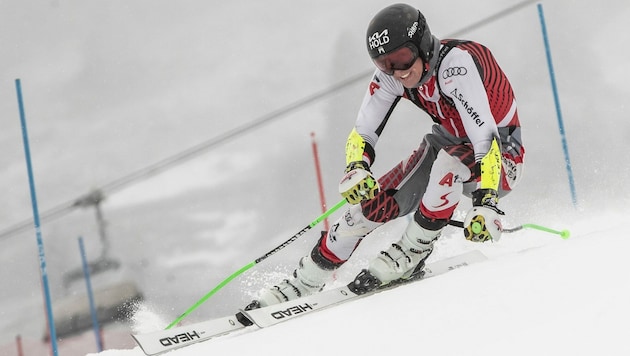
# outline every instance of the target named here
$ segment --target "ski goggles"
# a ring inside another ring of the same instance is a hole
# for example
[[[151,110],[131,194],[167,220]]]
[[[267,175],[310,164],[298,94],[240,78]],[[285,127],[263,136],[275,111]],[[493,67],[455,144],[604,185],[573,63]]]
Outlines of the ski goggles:
[[[374,58],[373,61],[377,68],[388,75],[393,75],[395,70],[407,70],[412,67],[419,56],[418,50],[413,45],[409,44],[403,47],[384,55]]]

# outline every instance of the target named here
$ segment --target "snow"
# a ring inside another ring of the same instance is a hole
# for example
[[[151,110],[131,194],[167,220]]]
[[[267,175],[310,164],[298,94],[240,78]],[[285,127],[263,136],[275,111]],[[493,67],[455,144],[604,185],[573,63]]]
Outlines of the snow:
[[[0,78],[0,193],[3,203],[0,214],[0,355],[14,355],[16,336],[21,335],[26,356],[44,354],[48,347],[41,339],[45,325],[38,258],[13,79],[21,78],[40,213],[45,213],[151,165],[219,137],[372,68],[362,43],[367,19],[391,1],[318,1],[291,3],[283,0],[220,2],[152,0],[148,1],[0,0],[1,73]],[[422,353],[422,346],[439,354],[505,355],[536,351],[540,354],[630,354],[622,342],[628,317],[628,283],[622,262],[628,246],[625,224],[630,204],[630,166],[624,156],[630,131],[626,102],[630,94],[626,66],[630,4],[623,0],[588,2],[557,0],[543,3],[579,205],[573,205],[535,4],[457,37],[475,39],[490,47],[515,87],[527,153],[524,181],[502,204],[506,226],[532,223],[573,232],[569,240],[531,229],[507,235],[498,243],[480,245],[464,241],[459,230],[450,227],[432,258],[440,258],[480,248],[491,260],[470,268],[261,331],[216,340],[179,352],[262,353],[294,346],[301,353],[335,350],[356,354],[363,347],[389,347],[407,353]],[[309,134],[316,133],[328,207],[339,200],[336,183],[344,166],[343,148],[369,77],[361,81],[157,172],[106,191],[103,206],[110,256],[124,267],[93,279],[94,289],[122,280],[134,280],[146,297],[133,322],[105,326],[106,354],[138,354],[128,333],[161,329],[230,274],[287,240],[321,213]],[[81,266],[76,237],[83,236],[89,260],[103,252],[93,209],[71,209],[41,223],[53,304],[86,291],[81,283],[66,289],[63,276]],[[319,237],[318,227],[230,283],[186,319],[190,323],[228,314],[249,302],[261,288],[287,276]],[[380,143],[374,170],[379,175],[409,154],[432,123],[423,114],[403,101],[392,115]],[[444,37],[521,1],[490,0],[458,1],[421,4],[433,32]],[[387,242],[398,237],[403,219],[368,238],[338,276],[337,283],[347,281]],[[95,352],[94,336],[89,331],[60,340],[61,356],[81,356]],[[26,220],[28,227],[7,235],[2,232]],[[463,203],[456,215],[460,221],[468,206]]]
[[[573,236],[565,241],[556,236],[530,230],[506,235],[498,242],[516,250],[447,274],[297,318],[268,328],[241,332],[211,340],[167,353],[174,356],[197,355],[275,355],[282,353],[305,355],[320,355],[324,353],[359,355],[398,354],[459,355],[626,355],[630,353],[630,346],[627,342],[628,329],[625,325],[630,315],[630,288],[624,263],[630,243],[623,226],[622,216],[609,215],[606,219],[597,218],[572,224]],[[137,347],[132,350],[111,350],[103,352],[98,356],[140,356],[144,353]],[[488,254],[497,253],[494,246],[474,245],[467,248],[479,248]],[[530,244],[530,248],[521,249],[527,239],[537,240],[541,245]],[[149,319],[152,314],[144,312],[143,317]]]

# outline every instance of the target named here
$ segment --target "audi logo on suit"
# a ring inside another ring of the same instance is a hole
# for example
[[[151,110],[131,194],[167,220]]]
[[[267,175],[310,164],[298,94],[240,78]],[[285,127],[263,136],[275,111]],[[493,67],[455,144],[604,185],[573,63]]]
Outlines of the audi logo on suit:
[[[443,79],[446,79],[453,76],[457,76],[459,75],[463,76],[467,74],[467,69],[464,67],[450,67],[445,70],[442,72]]]

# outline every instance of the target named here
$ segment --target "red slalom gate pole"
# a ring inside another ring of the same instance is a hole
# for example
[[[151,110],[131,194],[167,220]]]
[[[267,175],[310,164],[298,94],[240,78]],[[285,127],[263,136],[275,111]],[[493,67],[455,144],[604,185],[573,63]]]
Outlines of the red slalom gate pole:
[[[24,356],[23,350],[22,341],[21,335],[17,335],[16,338],[16,340],[18,356]]]
[[[317,147],[317,144],[315,140],[315,133],[311,132],[312,145],[314,161],[315,165],[317,179],[321,204],[322,212],[326,212],[327,208],[326,207],[326,202],[325,197],[322,180],[320,165]],[[327,217],[324,221],[324,227],[327,232],[329,229],[329,225]]]

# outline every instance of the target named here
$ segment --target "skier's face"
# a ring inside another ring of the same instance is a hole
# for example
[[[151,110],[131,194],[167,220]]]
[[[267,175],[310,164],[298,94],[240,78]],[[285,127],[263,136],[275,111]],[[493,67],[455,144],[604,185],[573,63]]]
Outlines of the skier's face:
[[[411,67],[405,70],[394,70],[393,77],[401,83],[404,87],[409,88],[415,88],[419,83],[423,73],[424,67],[424,62],[419,58],[417,58]]]
[[[420,80],[423,72],[423,61],[419,58],[417,50],[414,46],[405,46],[385,55],[379,56],[373,60],[375,65],[382,71],[387,74],[392,76],[399,81],[407,88],[414,88]]]

